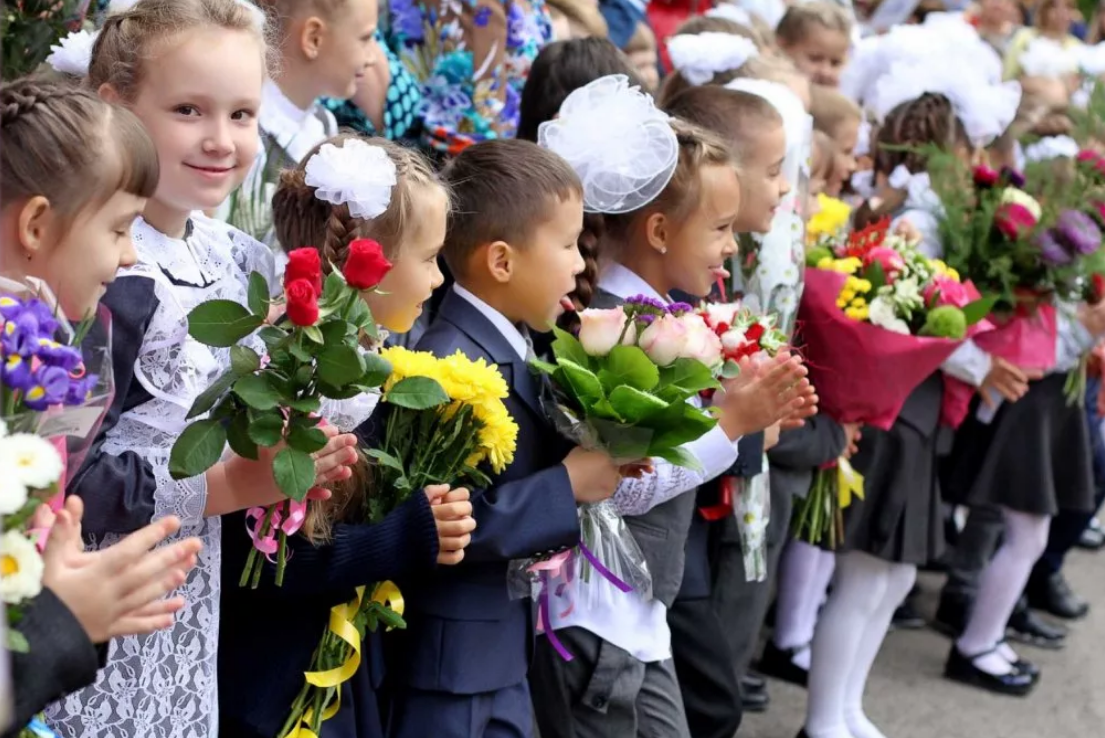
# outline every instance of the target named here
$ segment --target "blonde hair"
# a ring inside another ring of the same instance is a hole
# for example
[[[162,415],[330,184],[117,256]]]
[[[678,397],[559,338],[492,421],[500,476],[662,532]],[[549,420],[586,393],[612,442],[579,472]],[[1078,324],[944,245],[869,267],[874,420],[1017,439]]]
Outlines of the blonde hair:
[[[850,36],[852,29],[852,22],[845,10],[835,3],[817,0],[790,6],[775,30],[775,37],[780,44],[788,46],[802,42],[813,27],[820,27]]]
[[[1077,3],[1072,0],[1040,0],[1039,5],[1035,8],[1033,24],[1035,28],[1042,29],[1043,27],[1045,16],[1057,6],[1064,3],[1069,4],[1077,10]],[[1069,28],[1066,33],[1069,35]]]
[[[863,118],[863,112],[857,104],[834,88],[821,85],[813,84],[811,88],[811,106],[810,113],[814,120],[815,128],[830,135],[835,135],[841,124],[850,121],[860,122]]]
[[[198,28],[217,28],[250,33],[256,37],[267,69],[269,50],[264,27],[244,0],[141,0],[130,8],[108,16],[93,47],[88,79],[92,89],[97,90],[104,84],[110,85],[124,101],[131,102],[137,97],[144,71],[143,62],[149,59],[157,45],[174,36]]]
[[[814,130],[810,176],[811,180],[820,179],[827,180],[834,171],[837,148],[835,141],[826,133],[822,130]]]
[[[335,18],[349,0],[256,0],[257,4],[265,13],[267,17],[280,31],[282,36],[287,29],[290,20],[305,14],[313,15],[317,14],[329,19]]]
[[[572,24],[580,26],[585,32],[587,36],[607,38],[608,34],[608,26],[604,18],[597,8],[597,4],[581,0],[548,0],[549,10],[558,12],[562,15]]]

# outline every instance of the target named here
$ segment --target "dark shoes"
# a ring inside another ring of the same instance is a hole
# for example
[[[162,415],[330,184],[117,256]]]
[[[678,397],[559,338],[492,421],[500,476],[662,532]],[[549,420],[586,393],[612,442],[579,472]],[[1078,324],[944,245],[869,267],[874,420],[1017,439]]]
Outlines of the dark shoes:
[[[793,656],[802,649],[779,649],[772,640],[768,640],[758,665],[758,669],[762,674],[806,688],[808,684],[808,671],[793,663]]]
[[[970,602],[960,598],[945,596],[941,597],[932,626],[939,632],[953,639],[958,638],[962,633],[966,625],[970,612]]]
[[[1084,617],[1089,612],[1089,603],[1074,593],[1060,571],[1047,576],[1034,572],[1027,589],[1028,602],[1031,607],[1048,613],[1062,619],[1072,620]]]
[[[925,627],[925,619],[918,611],[915,606],[912,597],[905,600],[897,609],[894,614],[891,624],[891,630],[916,630]]]
[[[767,691],[766,680],[760,675],[750,672],[743,676],[740,683],[743,712],[760,713],[766,711],[770,702],[770,697]]]
[[[1010,640],[1048,650],[1057,650],[1064,647],[1068,630],[1060,625],[1050,623],[1039,616],[1026,606],[1019,605],[1010,618],[1007,628],[1007,636]]]
[[[962,654],[953,643],[945,668],[945,675],[948,679],[996,693],[1011,696],[1025,696],[1033,689],[1039,678],[1038,670],[1033,674],[1016,666],[1011,673],[1000,676],[990,674],[978,668],[974,663],[976,659],[991,652],[969,657]],[[1033,669],[1027,662],[1018,662],[1025,664]]]

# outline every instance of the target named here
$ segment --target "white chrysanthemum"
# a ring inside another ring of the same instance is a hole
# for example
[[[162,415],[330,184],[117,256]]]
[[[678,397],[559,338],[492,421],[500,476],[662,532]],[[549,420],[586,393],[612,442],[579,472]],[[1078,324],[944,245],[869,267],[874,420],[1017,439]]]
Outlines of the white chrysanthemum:
[[[9,475],[31,490],[42,490],[59,481],[63,468],[63,464],[57,449],[48,441],[38,436],[30,434],[15,434],[0,440],[0,469],[4,475]]]
[[[893,286],[893,302],[900,308],[907,312],[911,312],[912,310],[923,306],[924,302],[917,279],[912,277],[897,280]]]
[[[909,327],[904,321],[897,317],[893,301],[889,297],[880,296],[871,301],[869,305],[869,313],[868,318],[869,322],[886,330],[905,335],[910,335]]]
[[[13,514],[23,508],[27,501],[28,495],[26,486],[11,474],[1,474],[0,479],[0,516]]]
[[[6,423],[2,420],[0,420],[0,439],[4,438],[8,435],[8,431]]]
[[[0,600],[8,604],[17,604],[37,596],[41,590],[41,582],[44,570],[44,563],[34,543],[17,530],[5,532],[0,539]]]
[[[83,30],[76,32],[70,33],[56,44],[51,46],[52,53],[45,59],[56,71],[79,77],[87,76],[94,44],[98,34]]]

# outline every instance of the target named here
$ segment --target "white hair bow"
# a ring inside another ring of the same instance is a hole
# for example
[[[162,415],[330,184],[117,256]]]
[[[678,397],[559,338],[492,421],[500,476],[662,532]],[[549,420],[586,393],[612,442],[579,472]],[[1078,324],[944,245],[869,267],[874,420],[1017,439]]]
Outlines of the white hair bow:
[[[82,77],[87,76],[89,71],[93,47],[98,36],[98,32],[94,33],[84,30],[69,34],[50,47],[52,53],[46,58],[46,62],[55,70],[61,73]]]
[[[668,41],[667,46],[673,67],[691,84],[698,85],[709,83],[715,74],[740,69],[749,59],[758,55],[758,50],[754,42],[746,38],[729,33],[708,32],[695,35],[688,34],[672,36]]]
[[[335,205],[346,204],[353,218],[370,219],[377,217],[386,211],[390,203],[392,190],[397,182],[397,172],[395,164],[384,149],[356,139],[344,141],[342,148],[332,144],[325,144],[308,161],[305,168],[305,184],[316,189],[315,196],[319,199]]]
[[[1060,158],[1076,158],[1081,148],[1074,139],[1068,136],[1052,136],[1043,138],[1024,149],[1024,156],[1027,162],[1034,162],[1045,161]]]

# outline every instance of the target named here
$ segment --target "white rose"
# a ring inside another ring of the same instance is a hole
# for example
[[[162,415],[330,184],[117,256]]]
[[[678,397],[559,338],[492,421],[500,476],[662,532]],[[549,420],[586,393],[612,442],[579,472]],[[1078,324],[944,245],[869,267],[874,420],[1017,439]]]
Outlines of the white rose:
[[[712,367],[720,363],[722,355],[722,342],[714,330],[708,326],[701,316],[689,312],[681,318],[687,329],[687,337],[686,342],[680,355],[685,358],[694,359],[708,366]]]
[[[653,362],[659,366],[668,366],[681,356],[688,338],[686,325],[681,319],[671,315],[665,315],[656,319],[641,333],[639,344]]]
[[[15,434],[0,440],[0,469],[27,488],[33,490],[44,490],[59,481],[63,468],[62,460],[56,448],[47,440],[33,434]]]
[[[8,604],[17,604],[40,594],[44,565],[42,559],[34,543],[17,530],[12,530],[0,536],[0,600]]]
[[[886,297],[880,296],[870,302],[868,316],[869,322],[886,330],[905,335],[910,335],[909,326],[896,315],[893,301]]]
[[[721,338],[724,349],[731,351],[739,348],[746,343],[745,331],[735,328],[725,333]]]
[[[630,325],[628,330],[625,328],[627,317],[623,308],[619,306],[611,309],[587,309],[578,313],[580,323],[579,340],[585,352],[592,356],[606,356],[618,343],[624,330],[627,338],[622,342],[631,345],[635,336],[635,326]]]

